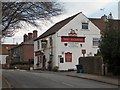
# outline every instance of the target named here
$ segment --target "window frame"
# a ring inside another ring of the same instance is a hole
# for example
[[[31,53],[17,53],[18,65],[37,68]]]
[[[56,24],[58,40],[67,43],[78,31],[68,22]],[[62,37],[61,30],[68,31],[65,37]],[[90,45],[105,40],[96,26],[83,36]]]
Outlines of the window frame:
[[[89,28],[88,27],[88,23],[84,22],[82,22],[82,29],[88,30]]]
[[[40,43],[41,42],[37,41],[37,49],[40,49]]]
[[[100,43],[100,38],[95,38],[95,36],[92,40],[92,46],[94,47],[98,47]],[[96,39],[96,40],[95,41],[95,39]]]
[[[72,53],[68,52],[66,52],[65,55],[65,62],[72,62]]]

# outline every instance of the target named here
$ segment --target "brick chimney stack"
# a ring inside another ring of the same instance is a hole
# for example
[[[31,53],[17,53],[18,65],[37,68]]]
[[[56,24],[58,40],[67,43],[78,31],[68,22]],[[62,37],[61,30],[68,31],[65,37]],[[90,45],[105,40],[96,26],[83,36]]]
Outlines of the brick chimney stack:
[[[37,30],[34,30],[33,33],[33,38],[37,38]]]
[[[28,40],[32,39],[32,33],[28,33]]]
[[[28,40],[28,37],[25,33],[23,38],[24,40],[23,39],[24,42]]]

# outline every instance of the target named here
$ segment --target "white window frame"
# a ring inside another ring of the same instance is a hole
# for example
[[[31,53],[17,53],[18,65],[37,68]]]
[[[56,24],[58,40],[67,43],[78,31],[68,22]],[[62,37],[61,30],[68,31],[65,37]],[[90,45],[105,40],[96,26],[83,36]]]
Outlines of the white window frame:
[[[99,46],[100,38],[95,38],[95,36],[92,40],[92,43],[93,47],[98,47]]]
[[[89,27],[87,26],[89,26],[88,23],[84,22],[82,22],[82,29],[88,30]]]

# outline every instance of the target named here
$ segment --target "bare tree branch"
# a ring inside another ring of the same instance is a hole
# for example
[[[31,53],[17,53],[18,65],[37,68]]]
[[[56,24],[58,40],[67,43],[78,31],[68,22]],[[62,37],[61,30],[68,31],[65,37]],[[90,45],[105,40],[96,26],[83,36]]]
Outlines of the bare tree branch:
[[[62,14],[63,9],[59,3],[55,2],[2,2],[2,26],[3,36],[7,36],[7,32],[11,32],[10,31],[9,29],[18,28],[18,27],[20,28],[21,27],[19,23],[22,21],[23,21],[30,24],[34,26],[38,26],[36,22],[36,20],[41,20],[41,19],[45,20],[49,20],[51,17],[56,16]]]

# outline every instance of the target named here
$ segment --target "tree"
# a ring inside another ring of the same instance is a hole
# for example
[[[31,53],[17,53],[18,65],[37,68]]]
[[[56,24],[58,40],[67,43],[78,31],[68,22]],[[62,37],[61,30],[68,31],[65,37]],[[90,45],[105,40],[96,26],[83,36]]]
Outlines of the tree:
[[[120,75],[119,59],[120,61],[120,32],[119,23],[120,21],[116,21],[116,24],[115,21],[111,19],[112,20],[108,20],[108,22],[106,24],[106,31],[102,34],[101,38],[100,47],[99,46],[100,50],[100,51],[103,57],[104,61],[105,64],[106,62],[109,66],[109,71],[115,73],[113,74],[117,74],[119,72]]]
[[[55,2],[2,2],[2,35],[5,36],[12,36],[13,32],[14,34],[14,29],[21,28],[23,24],[21,26],[20,22],[22,21],[22,23],[25,22],[30,24],[34,26],[39,26],[36,21],[37,20],[50,20],[51,17],[56,16],[62,14],[63,9],[59,3]]]

